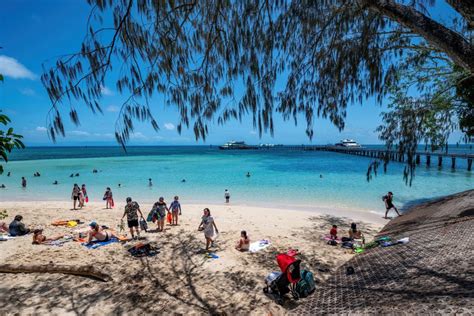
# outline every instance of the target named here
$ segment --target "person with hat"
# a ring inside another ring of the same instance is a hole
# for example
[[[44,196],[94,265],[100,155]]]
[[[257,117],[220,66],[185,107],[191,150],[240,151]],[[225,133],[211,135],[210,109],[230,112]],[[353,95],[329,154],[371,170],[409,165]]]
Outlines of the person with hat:
[[[117,236],[111,232],[104,229],[96,222],[94,221],[89,224],[90,229],[88,233],[88,243],[92,242],[94,238],[98,241],[102,241],[103,242],[108,241],[113,238],[117,238]]]
[[[393,201],[393,193],[389,191],[386,195],[382,198],[385,204],[386,209],[385,216],[384,218],[387,219],[388,212],[393,208],[399,217],[400,216],[402,215],[398,212],[398,209],[394,206]]]
[[[127,220],[128,226],[129,227],[132,238],[133,239],[135,239],[134,231],[134,227],[137,234],[137,238],[141,237],[140,236],[139,227],[139,218],[138,214],[140,214],[140,218],[143,218],[143,215],[141,211],[137,202],[133,201],[131,197],[127,197],[126,202],[127,202],[124,213],[122,217],[122,221],[125,216],[127,216]]]

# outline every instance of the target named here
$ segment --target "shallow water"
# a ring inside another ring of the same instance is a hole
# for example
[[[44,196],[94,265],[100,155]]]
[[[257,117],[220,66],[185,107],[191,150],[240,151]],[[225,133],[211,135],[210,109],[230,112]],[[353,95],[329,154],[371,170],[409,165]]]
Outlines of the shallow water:
[[[302,207],[309,208],[318,206],[361,209],[369,211],[384,212],[384,207],[381,197],[388,191],[395,192],[394,203],[400,207],[412,201],[441,196],[474,188],[474,178],[472,172],[466,172],[465,161],[459,161],[457,171],[451,170],[448,160],[441,170],[436,165],[428,168],[422,164],[418,169],[412,187],[405,185],[402,175],[404,164],[391,163],[386,174],[382,171],[370,182],[366,182],[366,173],[370,158],[325,152],[313,152],[284,149],[245,151],[222,151],[214,147],[129,147],[126,154],[119,147],[56,147],[30,148],[14,152],[0,179],[8,188],[0,190],[0,200],[68,200],[74,183],[87,184],[90,200],[100,201],[107,186],[112,188],[115,199],[124,199],[129,195],[138,201],[155,201],[162,195],[168,200],[178,194],[183,201],[198,203],[222,203],[225,189],[230,189],[232,203],[285,207]],[[21,176],[25,176],[29,182],[26,189],[20,188]],[[69,178],[70,173],[80,173],[79,177]],[[34,171],[39,171],[42,177],[33,177]],[[153,186],[148,187],[148,178],[152,178]],[[94,168],[100,170],[98,174],[91,173]],[[60,185],[51,185],[55,179]],[[247,172],[251,172],[251,177],[246,177]],[[8,170],[12,176],[7,177]]]

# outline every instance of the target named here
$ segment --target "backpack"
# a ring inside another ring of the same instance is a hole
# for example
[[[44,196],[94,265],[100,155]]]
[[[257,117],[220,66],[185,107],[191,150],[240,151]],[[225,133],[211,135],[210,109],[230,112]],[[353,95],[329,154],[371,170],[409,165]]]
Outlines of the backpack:
[[[313,275],[310,271],[305,270],[301,270],[301,278],[299,282],[297,283],[296,288],[296,294],[297,292],[299,298],[304,298],[308,296],[314,292],[315,290],[315,283]]]
[[[333,246],[337,246],[337,244],[338,244],[336,240],[330,239],[332,240],[328,240],[327,243],[329,245]]]
[[[142,218],[141,218],[139,223],[140,225],[140,229],[145,231],[146,232],[147,232],[148,226],[146,221]]]

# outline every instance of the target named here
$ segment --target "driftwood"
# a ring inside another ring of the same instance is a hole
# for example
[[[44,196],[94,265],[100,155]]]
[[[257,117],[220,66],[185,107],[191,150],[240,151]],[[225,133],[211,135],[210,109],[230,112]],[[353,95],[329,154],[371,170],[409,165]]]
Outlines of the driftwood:
[[[79,266],[57,265],[53,264],[35,265],[22,265],[4,264],[0,264],[0,273],[55,273],[68,274],[89,277],[97,279],[106,282],[113,279],[107,274],[101,272],[92,266]]]

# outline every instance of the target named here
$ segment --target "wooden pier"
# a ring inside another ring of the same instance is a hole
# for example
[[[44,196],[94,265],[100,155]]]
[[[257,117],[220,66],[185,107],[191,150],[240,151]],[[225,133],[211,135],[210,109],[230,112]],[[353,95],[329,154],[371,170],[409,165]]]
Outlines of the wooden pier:
[[[402,162],[406,162],[406,155],[394,150],[372,149],[363,147],[359,148],[350,148],[338,146],[320,146],[302,145],[300,146],[284,146],[284,148],[289,149],[312,151],[328,151],[340,153],[380,159],[384,159],[388,156],[389,161]],[[426,166],[431,166],[432,162],[431,158],[435,159],[437,156],[437,167],[443,167],[443,159],[451,160],[451,169],[455,170],[457,161],[466,159],[467,163],[467,171],[472,171],[472,167],[474,156],[474,154],[446,153],[424,152],[415,152],[415,163],[419,166],[422,162],[422,156],[424,159]]]

